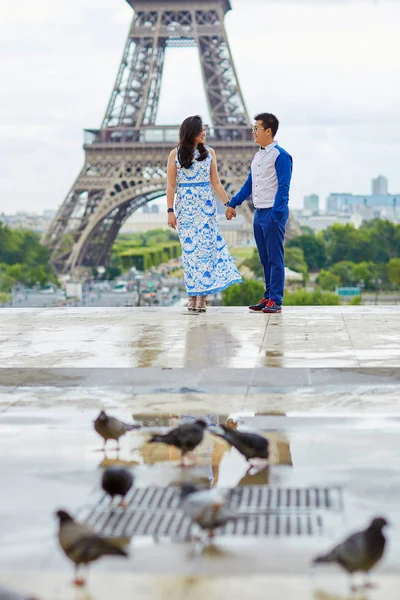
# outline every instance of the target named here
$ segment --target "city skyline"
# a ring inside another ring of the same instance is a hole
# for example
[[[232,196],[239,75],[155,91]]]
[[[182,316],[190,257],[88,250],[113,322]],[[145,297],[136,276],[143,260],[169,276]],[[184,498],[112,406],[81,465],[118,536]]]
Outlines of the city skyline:
[[[388,190],[388,180],[384,175],[380,174],[375,178],[370,179],[370,187],[372,188],[368,193],[362,194],[358,192],[340,191],[336,190],[330,192],[327,196],[322,198],[317,194],[310,192],[303,196],[302,206],[298,205],[292,207],[296,209],[312,210],[310,206],[306,207],[307,203],[315,203],[319,206],[318,210],[323,212],[325,211],[329,212],[328,207],[329,201],[332,196],[346,196],[363,197],[367,198],[373,196],[378,196],[398,197],[400,194],[392,193]],[[25,209],[6,210],[0,210],[0,220],[2,215],[7,216],[27,215],[26,216],[38,217],[42,216],[47,218],[55,216],[57,210],[44,208],[38,211]],[[160,213],[160,207],[164,205],[166,197],[161,197],[150,202],[139,209],[138,212],[143,213],[151,212]],[[382,193],[375,193],[374,188],[374,184],[379,181],[380,182]]]
[[[282,122],[277,139],[294,156],[294,174],[291,201],[293,207],[301,207],[305,194],[316,193],[324,200],[331,192],[369,193],[371,177],[383,172],[389,180],[392,193],[400,189],[396,157],[400,149],[400,89],[396,42],[400,6],[387,0],[379,3],[342,1],[339,6],[328,1],[317,4],[306,0],[288,1],[282,3],[232,0],[233,10],[227,15],[226,25],[239,78],[251,118],[260,110],[272,110]],[[9,51],[0,68],[2,80],[14,82],[3,91],[2,114],[5,125],[1,128],[0,213],[21,210],[37,212],[58,209],[82,164],[83,128],[99,127],[114,81],[133,11],[124,0],[73,0],[67,5],[56,5],[48,0],[39,0],[34,6],[27,1],[3,8],[0,24],[3,44]],[[199,113],[209,120],[196,49],[171,50],[167,54],[158,124],[175,124],[191,113]],[[180,72],[187,85],[180,89],[173,77],[173,70]],[[264,47],[274,48],[274,52],[264,53]]]

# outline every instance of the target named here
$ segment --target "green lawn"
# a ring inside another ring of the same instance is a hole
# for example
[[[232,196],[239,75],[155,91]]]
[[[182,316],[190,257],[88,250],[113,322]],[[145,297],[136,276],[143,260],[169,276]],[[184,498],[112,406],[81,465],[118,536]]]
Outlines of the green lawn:
[[[253,256],[254,248],[252,247],[244,247],[240,246],[242,247],[230,247],[229,249],[232,256],[236,262],[242,262],[247,259],[252,257]]]

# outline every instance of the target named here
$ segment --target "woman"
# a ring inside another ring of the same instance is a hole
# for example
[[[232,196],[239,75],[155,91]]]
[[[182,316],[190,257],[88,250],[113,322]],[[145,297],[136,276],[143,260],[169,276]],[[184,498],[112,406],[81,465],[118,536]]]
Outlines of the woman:
[[[168,209],[168,226],[177,229],[181,244],[185,286],[189,297],[188,311],[206,312],[207,295],[222,291],[231,285],[242,281],[220,231],[216,217],[217,213],[214,191],[225,206],[229,200],[219,178],[215,153],[213,149],[205,145],[206,133],[200,116],[186,118],[180,128],[180,145],[170,153],[168,161],[167,201]],[[177,190],[175,206],[176,215],[174,211],[174,197]]]

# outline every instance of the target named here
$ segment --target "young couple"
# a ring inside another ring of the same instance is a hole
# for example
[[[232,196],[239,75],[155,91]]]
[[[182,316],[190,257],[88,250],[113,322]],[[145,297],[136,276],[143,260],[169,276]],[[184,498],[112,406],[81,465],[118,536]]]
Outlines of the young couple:
[[[185,284],[189,298],[188,311],[206,312],[207,295],[219,292],[242,280],[219,229],[214,192],[226,207],[225,217],[229,220],[237,216],[236,208],[252,195],[254,207],[254,235],[265,276],[265,296],[256,304],[250,306],[249,310],[270,313],[281,313],[284,288],[284,236],[289,213],[288,205],[290,184],[292,172],[292,158],[274,139],[279,126],[278,118],[269,113],[261,113],[255,117],[255,123],[252,129],[254,141],[260,146],[252,163],[250,173],[242,188],[230,201],[220,181],[215,150],[205,145],[206,133],[201,117],[195,116],[187,118],[181,125],[179,146],[170,153],[168,163],[167,201],[168,209],[168,225],[177,230],[182,248],[182,259]]]

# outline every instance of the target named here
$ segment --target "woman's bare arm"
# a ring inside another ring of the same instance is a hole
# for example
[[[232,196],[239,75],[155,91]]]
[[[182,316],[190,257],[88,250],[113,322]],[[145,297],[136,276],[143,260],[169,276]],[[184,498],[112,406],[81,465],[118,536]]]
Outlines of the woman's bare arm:
[[[212,186],[216,194],[221,201],[225,205],[229,200],[229,199],[225,190],[221,183],[218,172],[218,167],[217,162],[216,155],[214,150],[210,148],[210,153],[212,158],[210,178]]]
[[[174,208],[174,199],[175,195],[177,178],[176,155],[176,148],[170,154],[168,159],[167,170],[167,208]]]
[[[167,209],[174,209],[174,201],[176,188],[177,178],[176,155],[176,148],[170,154],[168,159],[167,168]],[[168,215],[168,225],[175,229],[176,229],[176,215],[171,211]]]

